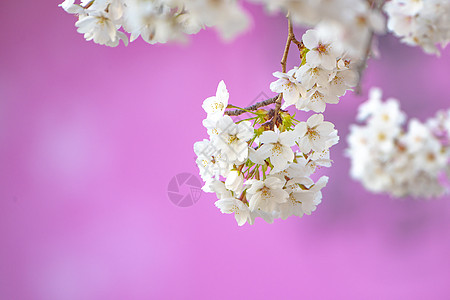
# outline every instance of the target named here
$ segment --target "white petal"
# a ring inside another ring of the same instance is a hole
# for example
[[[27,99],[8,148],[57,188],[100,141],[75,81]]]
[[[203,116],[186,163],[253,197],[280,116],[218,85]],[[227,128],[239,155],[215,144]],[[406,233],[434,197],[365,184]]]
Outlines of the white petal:
[[[315,114],[311,116],[310,116],[307,121],[308,127],[314,127],[322,123],[324,119],[324,116],[321,114]]]
[[[309,51],[306,55],[306,59],[307,63],[313,66],[317,66],[321,64],[321,57],[317,52],[312,50],[313,51]]]
[[[295,130],[297,138],[298,137],[303,137],[306,133],[308,129],[307,123],[305,122],[301,122],[295,126]]]
[[[216,93],[216,97],[224,104],[225,107],[225,109],[228,104],[229,97],[229,93],[223,80],[219,83]]]
[[[298,135],[296,131],[295,130],[293,131],[286,131],[281,133],[279,138],[281,143],[282,144],[288,146],[293,146]]]
[[[269,151],[266,152],[267,156],[264,158],[265,157],[261,154],[263,152],[259,152],[250,147],[248,150],[249,150],[249,158],[253,163],[260,164],[260,165],[265,164],[265,163],[264,159],[266,158],[269,157]]]
[[[318,40],[318,35],[317,31],[310,29],[311,30],[307,30],[305,34],[302,37],[303,42],[306,48],[310,49],[310,50],[316,47],[318,44],[319,38]]]
[[[278,140],[278,134],[273,131],[264,131],[259,138],[260,142],[263,143],[267,144],[268,143],[276,143]]]
[[[321,60],[321,64],[323,67],[324,68],[328,70],[332,70],[336,68],[337,64],[336,57],[332,55],[322,55]]]

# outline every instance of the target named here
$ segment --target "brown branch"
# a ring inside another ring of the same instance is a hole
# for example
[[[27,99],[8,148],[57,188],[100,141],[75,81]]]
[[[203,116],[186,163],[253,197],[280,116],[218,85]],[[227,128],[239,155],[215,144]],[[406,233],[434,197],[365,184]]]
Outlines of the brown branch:
[[[261,107],[269,105],[275,103],[275,108],[272,113],[273,113],[271,120],[270,120],[262,125],[263,126],[271,127],[273,129],[275,128],[276,124],[282,118],[278,115],[281,107],[281,101],[283,97],[282,92],[280,94],[274,97],[261,102],[259,102],[251,106],[247,107],[243,109],[238,109],[229,111],[225,111],[225,115],[234,116],[238,116],[242,114],[246,113],[246,111],[252,111],[256,110]],[[292,24],[291,19],[288,12],[287,18],[288,20],[288,35],[287,40],[283,54],[281,62],[282,68],[282,72],[286,73],[286,69],[287,59],[291,43],[296,44],[300,52],[304,47],[302,42],[297,40],[295,37]]]
[[[245,110],[238,109],[229,111],[225,111],[224,115],[234,116],[238,116],[247,112],[248,111],[254,111],[261,107],[267,106],[271,104],[275,103],[279,96],[278,94],[277,96],[254,104],[250,106],[244,108]]]
[[[281,62],[282,68],[283,73],[286,73],[286,67],[287,59],[290,47],[291,42],[295,39],[295,34],[294,36],[292,24],[289,14],[287,15],[288,23],[288,35],[287,40]]]
[[[286,73],[287,69],[286,67],[288,54],[289,52],[291,42],[294,42],[299,48],[300,50],[301,44],[295,37],[293,30],[291,19],[288,12],[287,18],[288,20],[288,35],[287,40],[281,62],[282,68],[282,73]],[[277,99],[274,114],[272,125],[272,129],[274,129],[278,120],[278,118],[277,117],[281,106],[282,94],[280,94]]]
[[[303,49],[304,45],[302,41],[298,41],[295,37],[296,36],[292,33],[293,34],[292,41],[295,45],[296,44],[300,51]]]
[[[268,129],[272,128],[273,129],[274,127],[274,123],[275,117],[276,115],[277,122],[283,121],[280,115],[279,114],[275,115],[275,110],[276,109],[271,109],[268,113],[269,119],[270,117],[269,121],[266,122],[261,125],[263,127],[267,127]]]
[[[272,129],[274,130],[277,122],[278,120],[278,114],[281,107],[281,104],[282,94],[283,93],[279,94],[278,99],[277,98],[274,112],[274,115],[272,119],[273,123],[270,125],[272,125]]]

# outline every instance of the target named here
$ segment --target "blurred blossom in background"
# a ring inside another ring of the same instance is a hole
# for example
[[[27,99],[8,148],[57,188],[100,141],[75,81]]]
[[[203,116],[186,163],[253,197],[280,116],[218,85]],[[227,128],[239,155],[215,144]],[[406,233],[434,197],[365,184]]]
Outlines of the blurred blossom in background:
[[[187,44],[149,45],[140,40],[126,47],[108,48],[87,41],[74,30],[74,20],[53,2],[3,1],[0,5],[2,47],[0,51],[0,235],[0,299],[26,300],[181,299],[191,298],[236,299],[269,298],[340,299],[444,299],[450,298],[450,200],[448,196],[433,200],[395,199],[365,191],[361,184],[350,179],[348,158],[344,155],[349,125],[354,122],[358,105],[366,99],[370,86],[382,87],[385,95],[397,98],[408,115],[423,121],[449,105],[450,49],[444,50],[440,58],[424,54],[421,49],[405,46],[392,36],[379,38],[381,58],[371,60],[364,76],[361,97],[349,92],[340,104],[327,107],[327,119],[335,124],[342,141],[332,149],[333,167],[323,171],[331,178],[317,211],[300,219],[295,217],[269,225],[259,219],[254,226],[238,227],[233,217],[221,214],[214,205],[215,195],[204,193],[196,204],[186,207],[175,206],[166,193],[170,180],[179,173],[198,174],[192,144],[206,137],[201,121],[206,115],[200,106],[204,99],[214,94],[219,80],[226,80],[231,103],[242,106],[249,104],[262,92],[272,96],[268,86],[274,79],[271,72],[278,71],[286,37],[285,18],[267,16],[260,6],[245,5],[253,17],[252,29],[227,45],[211,30],[200,32]],[[291,66],[299,61],[293,54],[287,62]],[[304,31],[296,27],[298,37]]]

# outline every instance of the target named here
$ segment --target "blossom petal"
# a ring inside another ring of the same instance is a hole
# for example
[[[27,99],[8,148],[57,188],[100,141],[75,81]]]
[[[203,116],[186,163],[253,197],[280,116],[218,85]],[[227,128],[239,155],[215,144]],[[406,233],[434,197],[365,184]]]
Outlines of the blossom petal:
[[[314,30],[310,29],[309,31],[308,29],[302,37],[302,40],[306,48],[310,49],[310,50],[316,47],[319,41],[318,34],[316,30]]]

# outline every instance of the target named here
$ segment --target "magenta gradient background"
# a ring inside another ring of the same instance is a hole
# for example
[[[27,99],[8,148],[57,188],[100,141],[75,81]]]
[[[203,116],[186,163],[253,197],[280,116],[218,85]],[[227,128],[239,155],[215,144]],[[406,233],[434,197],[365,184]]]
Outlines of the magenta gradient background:
[[[364,95],[359,97],[349,94],[337,105],[327,107],[326,118],[336,124],[343,142],[333,148],[334,166],[324,172],[332,178],[324,192],[324,200],[313,215],[267,224],[259,219],[254,226],[237,227],[233,216],[222,215],[214,206],[215,196],[206,193],[194,207],[178,208],[169,201],[166,190],[171,177],[182,172],[198,173],[192,148],[193,143],[206,137],[201,121],[205,115],[201,108],[202,100],[214,94],[218,81],[225,79],[234,104],[246,105],[262,91],[270,95],[269,83],[274,80],[271,73],[278,70],[286,35],[284,18],[265,15],[260,7],[247,5],[254,18],[253,29],[230,44],[223,44],[213,31],[201,32],[187,45],[148,45],[140,40],[127,47],[109,48],[86,42],[75,30],[73,17],[64,13],[54,1],[1,1],[0,6],[1,28],[0,75],[0,300],[225,299],[286,298],[303,299],[450,299],[450,197],[428,201],[407,199],[399,200],[369,193],[348,177],[349,161],[343,154],[348,126],[354,119],[358,104],[365,100],[370,86],[382,86],[386,96],[400,97],[404,111],[423,120],[442,108],[447,108],[450,94],[450,48],[440,58],[424,55],[421,50],[402,45],[393,37],[380,38],[381,59],[372,61],[364,79]],[[288,61],[292,65],[296,59],[293,54]]]

